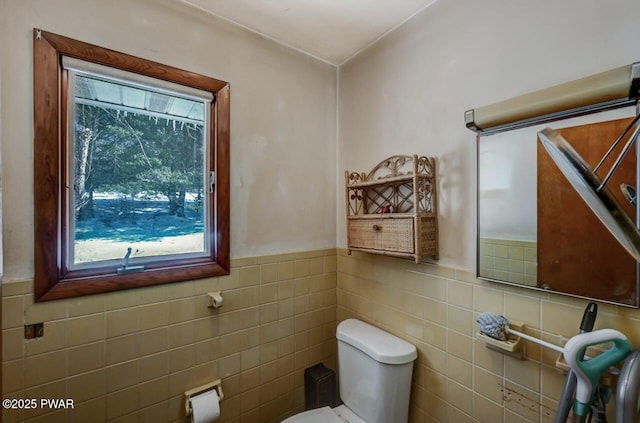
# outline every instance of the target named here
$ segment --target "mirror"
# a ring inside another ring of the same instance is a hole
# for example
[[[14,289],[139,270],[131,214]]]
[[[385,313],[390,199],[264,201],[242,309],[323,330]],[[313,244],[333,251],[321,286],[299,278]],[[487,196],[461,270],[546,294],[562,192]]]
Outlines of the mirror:
[[[479,135],[477,140],[478,178],[478,277],[484,279],[633,307],[639,307],[638,264],[611,235],[575,191],[553,162],[538,140],[537,133],[548,126],[560,133],[593,168],[636,113],[636,105],[565,119],[557,119],[552,122],[485,135]],[[636,209],[628,200],[629,189],[637,186],[637,150],[635,145],[607,186],[632,220],[638,224]],[[602,177],[606,173],[624,143],[621,143],[597,173]],[[627,197],[620,186],[625,187]]]

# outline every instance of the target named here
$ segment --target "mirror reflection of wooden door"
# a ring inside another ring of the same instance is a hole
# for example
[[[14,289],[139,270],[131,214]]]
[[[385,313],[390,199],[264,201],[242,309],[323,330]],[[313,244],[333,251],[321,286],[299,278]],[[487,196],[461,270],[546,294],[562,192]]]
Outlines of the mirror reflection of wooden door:
[[[537,236],[538,286],[572,294],[635,305],[636,281],[636,262],[614,238],[575,191],[539,142],[537,151],[538,167],[538,232]],[[613,142],[628,125],[631,118],[560,129],[556,129],[592,167],[596,165]],[[607,187],[629,215],[635,222],[635,209],[623,196],[619,186],[623,183],[635,186],[636,174],[636,164],[635,147],[633,147],[616,172]],[[626,140],[624,139],[597,173],[602,179],[619,153]]]

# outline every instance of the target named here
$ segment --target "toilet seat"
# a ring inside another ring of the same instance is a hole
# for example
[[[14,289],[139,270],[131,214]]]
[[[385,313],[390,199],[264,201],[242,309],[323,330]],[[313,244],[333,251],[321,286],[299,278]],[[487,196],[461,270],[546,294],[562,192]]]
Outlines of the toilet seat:
[[[281,423],[367,423],[360,418],[343,404],[333,409],[327,406],[322,408],[310,410],[300,413],[286,419]]]
[[[358,416],[350,409],[344,404],[332,409],[332,410],[340,419],[346,423],[367,423]]]
[[[309,410],[295,415],[284,420],[282,423],[344,423],[332,410],[330,407],[327,406],[322,408]]]

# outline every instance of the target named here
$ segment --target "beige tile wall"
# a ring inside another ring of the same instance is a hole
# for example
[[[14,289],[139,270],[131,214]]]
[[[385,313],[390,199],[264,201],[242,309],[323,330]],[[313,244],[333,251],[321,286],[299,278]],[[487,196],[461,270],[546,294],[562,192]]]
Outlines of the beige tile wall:
[[[531,286],[537,286],[537,242],[502,239],[486,238],[480,238],[480,245],[479,253],[480,265],[480,275],[486,277],[523,284]]]
[[[282,417],[304,409],[303,370],[319,361],[335,369],[336,285],[336,250],[324,250],[232,260],[232,272],[229,276],[43,303],[33,304],[32,281],[4,282],[3,290],[3,398],[73,398],[75,408],[68,410],[4,410],[4,423],[19,422],[185,422],[183,392],[221,377],[225,397],[220,422],[279,422]],[[24,340],[24,324],[44,322],[44,338]],[[207,291],[222,289],[225,304],[219,309],[208,308]]]
[[[356,253],[350,256],[343,250],[338,250],[337,321],[355,316],[389,331],[415,344],[420,352],[414,370],[410,416],[411,423],[422,422],[460,423],[471,422],[498,423],[551,422],[565,378],[554,366],[558,354],[527,342],[527,360],[516,359],[488,349],[475,335],[477,328],[475,320],[479,312],[486,311],[503,314],[510,319],[525,323],[525,331],[560,345],[561,336],[569,337],[577,333],[586,301],[478,280],[468,271],[427,264],[416,265],[406,260]],[[640,346],[640,311],[600,304],[595,328],[612,327],[625,333],[635,346]]]
[[[407,339],[419,348],[412,389],[411,422],[550,422],[564,378],[553,366],[557,354],[528,343],[526,360],[513,359],[488,349],[475,338],[477,313],[491,311],[525,323],[529,333],[557,343],[576,332],[586,302],[477,280],[471,272],[385,257],[331,250],[233,260],[231,276],[38,304],[32,303],[31,281],[5,282],[3,292],[3,398],[74,398],[74,410],[49,410],[3,411],[4,422],[54,422],[74,421],[145,422],[183,422],[183,391],[222,376],[225,398],[220,422],[277,422],[304,407],[303,369],[320,361],[335,369],[335,323],[354,316]],[[636,346],[640,345],[640,311],[601,304],[596,327],[612,327],[625,332]],[[219,311],[207,308],[206,291],[222,289],[226,304]],[[44,321],[45,337],[24,341],[23,325]]]

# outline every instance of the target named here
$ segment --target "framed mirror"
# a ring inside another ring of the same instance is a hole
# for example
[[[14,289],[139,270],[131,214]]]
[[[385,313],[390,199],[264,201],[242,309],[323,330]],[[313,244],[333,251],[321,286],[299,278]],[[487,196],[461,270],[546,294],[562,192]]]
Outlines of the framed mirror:
[[[538,132],[549,127],[560,133],[593,168],[619,135],[637,114],[636,104],[628,103],[601,111],[569,117],[559,113],[539,124],[523,124],[511,129],[482,132],[477,135],[477,201],[478,209],[477,274],[479,278],[631,307],[639,307],[639,265],[623,248],[579,197],[538,140]],[[607,186],[626,212],[638,226],[639,220],[633,198],[638,182],[639,154],[635,144]],[[624,145],[622,141],[598,173],[602,178]]]

